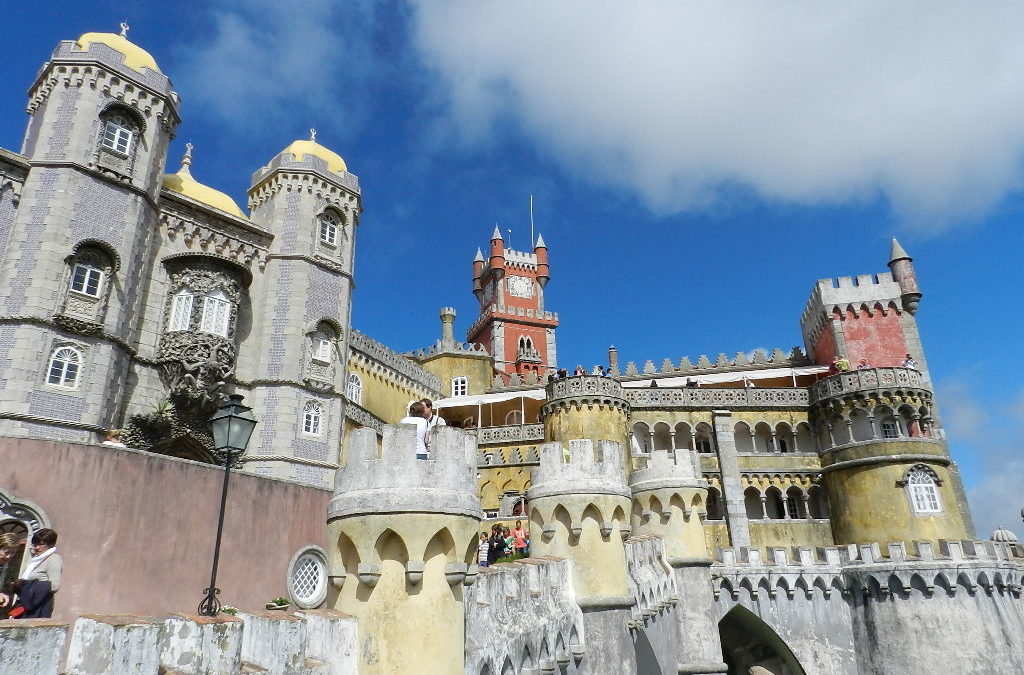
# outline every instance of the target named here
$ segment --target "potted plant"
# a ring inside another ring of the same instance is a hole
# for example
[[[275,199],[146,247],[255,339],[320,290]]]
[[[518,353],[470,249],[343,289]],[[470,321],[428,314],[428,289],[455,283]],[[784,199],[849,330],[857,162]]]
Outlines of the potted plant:
[[[271,610],[286,610],[290,605],[290,599],[283,597],[278,597],[265,604],[266,609]]]

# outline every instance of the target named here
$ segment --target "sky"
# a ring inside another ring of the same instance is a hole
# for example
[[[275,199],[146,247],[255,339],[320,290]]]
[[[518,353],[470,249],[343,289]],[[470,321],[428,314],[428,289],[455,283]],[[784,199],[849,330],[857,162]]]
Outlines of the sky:
[[[917,318],[953,455],[964,476],[980,537],[1002,524],[1024,538],[1020,512],[1024,502],[1024,389],[1020,353],[1024,191],[1024,4],[924,2],[793,3],[564,0],[557,2],[459,0],[126,2],[54,0],[41,9],[2,0],[6,50],[0,65],[0,147],[19,151],[26,124],[26,91],[56,44],[91,31],[115,32],[127,21],[130,40],[150,51],[182,97],[182,119],[167,165],[174,172],[187,141],[195,145],[192,176],[244,202],[251,173],[315,126],[318,141],[342,155],[362,186],[365,209],[357,236],[354,326],[399,351],[427,346],[440,336],[439,307],[457,308],[456,331],[463,336],[478,311],[471,289],[472,259],[498,225],[511,248],[530,249],[530,195],[536,232],[544,234],[552,263],[545,308],[559,313],[558,346],[561,365],[604,363],[613,343],[623,363],[653,361],[801,345],[799,317],[817,278],[884,272],[894,234],[913,257],[924,296]]]

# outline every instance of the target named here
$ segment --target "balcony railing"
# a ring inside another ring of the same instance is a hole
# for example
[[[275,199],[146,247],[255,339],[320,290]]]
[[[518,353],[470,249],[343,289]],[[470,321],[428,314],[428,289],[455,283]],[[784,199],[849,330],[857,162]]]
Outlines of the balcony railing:
[[[931,388],[921,373],[915,369],[896,367],[883,367],[852,370],[832,375],[813,384],[810,388],[811,400],[815,402],[832,397],[860,391],[894,388],[909,388],[931,392]]]
[[[805,407],[809,404],[808,390],[804,388],[748,388],[625,388],[625,397],[633,408],[681,407]]]
[[[541,441],[544,441],[544,424],[526,424],[524,425],[512,425],[489,427],[484,427],[477,430],[478,445]]]

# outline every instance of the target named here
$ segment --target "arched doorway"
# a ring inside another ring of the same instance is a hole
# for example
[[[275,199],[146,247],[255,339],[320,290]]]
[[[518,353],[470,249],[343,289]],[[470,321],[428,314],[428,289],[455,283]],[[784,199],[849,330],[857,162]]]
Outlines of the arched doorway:
[[[789,648],[773,629],[757,616],[744,607],[737,605],[728,612],[719,623],[719,629],[725,663],[729,666],[728,675],[748,675],[752,672],[762,673],[766,672],[772,675],[805,675],[804,671]],[[764,670],[750,670],[756,667]]]

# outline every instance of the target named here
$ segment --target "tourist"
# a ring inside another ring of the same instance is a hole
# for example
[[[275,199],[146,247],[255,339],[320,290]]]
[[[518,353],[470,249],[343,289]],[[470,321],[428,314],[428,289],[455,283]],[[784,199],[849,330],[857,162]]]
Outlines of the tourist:
[[[844,356],[837,356],[835,359],[835,366],[839,372],[846,372],[850,370],[850,363],[848,359]]]
[[[15,592],[22,607],[12,610],[11,616],[19,618],[50,618],[53,612],[54,596],[60,589],[63,561],[56,548],[57,532],[48,528],[43,528],[34,533],[31,539],[32,558],[21,577],[11,584],[11,592],[0,594],[0,607],[4,607],[13,603]]]
[[[504,545],[504,556],[511,556],[514,552],[514,540],[508,527],[502,527],[502,533]]]
[[[432,401],[427,398],[423,398],[420,402],[424,405],[425,409],[424,417],[427,421],[428,425],[428,430],[432,430],[436,426],[446,426],[446,421],[439,415],[435,413]]]
[[[493,565],[496,561],[504,556],[504,539],[499,524],[492,525],[491,535],[489,540],[488,559],[488,565]]]
[[[690,377],[688,377],[685,384],[685,387],[690,388],[694,388],[698,387],[698,383],[694,378]]]
[[[18,562],[16,558],[19,548],[20,540],[17,534],[10,532],[0,534],[0,589],[4,589],[18,577]],[[0,594],[0,619],[6,619],[12,604],[11,598],[5,594]]]
[[[860,370],[869,369],[873,367],[868,363],[866,358],[861,358],[856,369]]]
[[[913,369],[917,370],[917,364],[915,360],[910,353],[907,353],[906,356],[901,365],[904,368]]]
[[[489,540],[486,531],[482,531],[480,534],[478,548],[478,565],[481,567],[485,567],[489,566]]]
[[[513,538],[513,544],[515,554],[527,555],[527,546],[528,532],[523,526],[521,520],[517,520],[511,533]]]
[[[412,424],[416,426],[416,459],[429,459],[430,434],[427,421],[425,417],[425,407],[421,400],[410,404],[408,416],[400,420],[399,424]]]
[[[584,376],[586,375],[586,371],[582,364],[578,364],[575,369],[574,374],[574,376]]]

